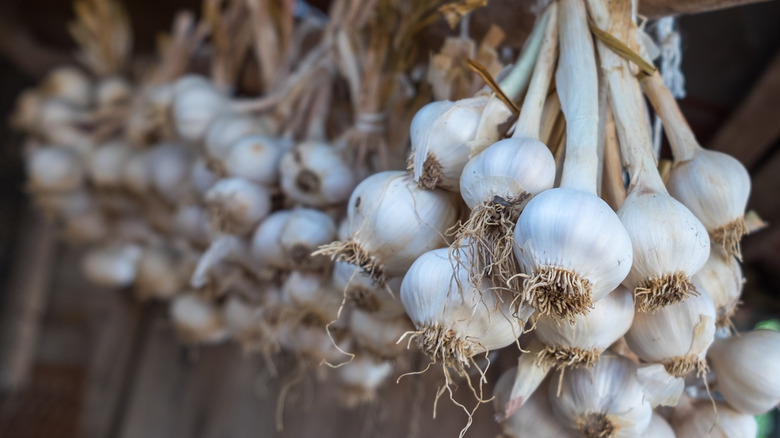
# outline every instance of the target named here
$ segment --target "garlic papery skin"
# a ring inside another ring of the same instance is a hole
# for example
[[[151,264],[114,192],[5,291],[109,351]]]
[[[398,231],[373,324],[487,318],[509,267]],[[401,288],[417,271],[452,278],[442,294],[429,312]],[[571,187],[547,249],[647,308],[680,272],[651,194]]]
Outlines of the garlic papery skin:
[[[165,143],[155,147],[150,158],[151,168],[152,187],[163,199],[175,204],[181,201],[191,191],[190,174],[194,158],[192,149],[184,144],[174,143]]]
[[[292,199],[309,206],[322,207],[343,202],[348,199],[357,182],[356,177],[353,170],[340,155],[339,151],[326,143],[309,141],[300,144],[284,154],[280,163],[280,172],[281,186],[284,193]]]
[[[305,208],[299,208],[292,211],[291,215],[287,218],[279,236],[279,243],[298,269],[315,269],[327,266],[329,259],[324,256],[314,256],[310,255],[320,246],[333,241],[336,236],[336,227],[335,222],[330,216],[317,210]]]
[[[206,78],[195,75],[188,75],[179,79],[174,86],[172,109],[173,118],[176,129],[181,138],[189,142],[197,142],[203,138],[211,121],[227,108],[229,103],[228,98],[221,92]]]
[[[411,158],[411,165],[415,181],[420,188],[430,190],[438,187],[452,191],[458,191],[460,174],[473,152],[467,143],[475,138],[482,113],[488,101],[486,95],[454,101],[440,101],[427,104],[417,112],[411,122],[410,133],[412,153]]]
[[[153,299],[167,300],[171,298],[185,287],[187,276],[181,269],[181,256],[171,249],[162,247],[149,247],[144,249],[138,261],[135,285],[136,295],[142,299],[155,298]]]
[[[777,365],[780,360],[780,333],[769,330],[755,330],[715,341],[708,352],[709,361],[716,376],[716,388],[721,392],[728,403],[739,411],[753,415],[760,415],[776,407],[780,401],[780,375],[777,371]]]
[[[311,325],[322,327],[337,320],[342,304],[342,300],[338,293],[330,289],[330,282],[322,274],[295,270],[291,272],[283,286],[283,293],[298,307],[316,317],[316,322]]]
[[[642,389],[636,378],[636,365],[625,357],[604,355],[592,368],[578,368],[566,371],[561,378],[561,395],[557,396],[558,386],[551,383],[548,391],[553,411],[558,419],[578,431],[584,438],[626,438],[643,436],[650,423],[653,412],[649,402],[645,400]]]
[[[552,414],[548,390],[549,382],[542,383],[541,387],[530,396],[515,412],[505,419],[501,413],[508,402],[515,378],[517,374],[517,369],[513,367],[503,373],[496,383],[494,391],[494,403],[497,419],[501,424],[504,435],[513,438],[535,437],[542,438],[575,438],[570,430],[558,421]]]
[[[209,301],[192,292],[178,295],[169,304],[169,314],[177,334],[187,343],[204,343],[209,344],[222,342],[228,338],[229,334],[222,315],[218,308],[210,301]]]
[[[690,279],[704,264],[709,255],[710,245],[706,229],[696,217],[683,205],[669,196],[658,172],[653,154],[644,101],[638,84],[625,59],[599,41],[598,45],[603,75],[609,85],[610,101],[615,119],[624,163],[631,177],[628,197],[617,213],[631,239],[633,250],[633,263],[625,285],[634,291],[639,311],[654,311],[666,305],[683,300],[696,292]],[[635,26],[631,19],[630,5],[624,2],[616,6],[603,0],[587,0],[596,25],[620,39],[630,42],[630,32]]]
[[[672,427],[662,416],[655,412],[654,411],[649,426],[642,436],[646,438],[676,438],[676,435]]]
[[[259,133],[263,130],[258,121],[247,115],[229,112],[220,115],[213,119],[206,130],[204,142],[207,155],[210,159],[223,163],[236,141],[245,136]]]
[[[401,171],[387,171],[374,174],[361,182],[351,195],[348,206],[348,219],[349,239],[322,247],[318,253],[329,255],[338,261],[345,261],[359,267],[380,285],[384,285],[387,278],[403,276],[418,256],[425,252],[445,245],[444,233],[455,224],[458,212],[452,195],[440,190],[425,190],[418,188],[410,175]]]
[[[270,186],[275,185],[279,178],[279,165],[285,150],[279,143],[277,139],[261,135],[249,135],[240,138],[232,145],[224,161],[227,174],[231,176],[244,178],[255,183]]]
[[[598,130],[598,85],[594,51],[586,19],[585,4],[572,0],[559,3],[558,16],[560,23],[561,54],[556,75],[556,83],[563,113],[566,119],[566,154],[560,187],[542,192],[529,201],[519,218],[514,231],[515,243],[514,251],[522,271],[526,274],[519,300],[536,308],[541,314],[564,320],[585,313],[600,299],[616,288],[625,278],[632,263],[631,242],[619,219],[605,201],[596,195]]]
[[[36,148],[26,159],[28,184],[29,189],[36,192],[61,193],[77,189],[84,182],[85,174],[84,168],[79,156],[71,150],[57,146]]]
[[[122,288],[131,285],[136,279],[138,263],[141,255],[141,248],[135,245],[112,245],[91,249],[84,257],[82,265],[85,274],[90,281],[100,286],[114,288]]]
[[[251,252],[253,260],[261,266],[266,267],[283,270],[293,269],[294,263],[290,255],[282,246],[280,240],[280,236],[285,225],[292,214],[292,210],[279,210],[268,215],[259,225],[254,232],[251,243]]]
[[[700,376],[708,370],[705,357],[708,348],[713,341],[715,332],[715,310],[713,302],[707,294],[701,294],[697,296],[692,296],[681,302],[668,305],[653,313],[637,311],[632,325],[625,338],[630,348],[640,359],[653,365],[641,367],[638,376],[653,404],[675,405],[683,387],[682,378],[694,371]]]
[[[373,316],[388,319],[392,319],[406,314],[400,299],[400,289],[402,277],[389,278],[384,286],[379,286],[357,266],[343,261],[336,261],[333,268],[332,279],[335,289],[343,294],[345,302],[353,306],[358,310],[369,313]]]
[[[517,410],[521,409],[531,396],[537,393],[539,387],[549,374],[552,365],[548,361],[539,361],[539,356],[543,351],[543,346],[538,340],[534,339],[518,359],[518,363],[514,380],[510,383],[505,383],[505,385],[512,385],[508,388],[502,387],[501,403],[496,403],[495,408],[496,412],[495,417],[497,421],[501,421],[513,415]],[[499,382],[495,388],[499,388]]]
[[[397,358],[403,355],[407,346],[405,342],[398,342],[404,334],[415,329],[405,314],[392,318],[380,318],[371,313],[365,312],[359,309],[351,309],[349,327],[359,346],[377,357],[390,359]]]
[[[93,152],[89,160],[89,174],[94,184],[99,187],[106,188],[119,188],[122,184],[122,172],[125,165],[130,159],[133,153],[131,146],[123,140],[115,140],[98,147]]]
[[[692,411],[686,411],[684,415],[674,415],[673,426],[677,438],[756,438],[758,434],[758,426],[754,416],[738,412],[723,402],[717,402],[715,408],[709,400],[703,400],[695,403]]]
[[[435,362],[439,362],[461,374],[474,363],[474,357],[511,344],[522,334],[524,321],[533,311],[526,309],[516,317],[511,314],[508,300],[499,301],[498,291],[490,291],[484,282],[480,290],[469,281],[469,270],[465,260],[456,264],[450,260],[448,247],[426,252],[418,257],[404,277],[401,287],[401,300],[408,316],[418,330],[411,336],[416,340],[418,347]]]
[[[711,297],[716,308],[717,318],[716,324],[719,328],[731,326],[731,317],[738,306],[744,283],[744,279],[741,267],[736,258],[728,255],[720,246],[712,246],[709,258],[706,263],[692,278],[692,282],[701,293],[706,293]]]
[[[623,286],[619,287],[595,303],[593,307],[587,314],[575,316],[571,322],[556,320],[549,316],[540,316],[536,321],[535,334],[543,346],[538,355],[539,360],[559,369],[565,367],[591,367],[606,349],[625,334],[631,326],[634,316],[633,293]]]
[[[672,94],[666,87],[660,75],[656,73],[643,81],[643,87],[663,122],[675,160],[666,183],[669,193],[687,207],[705,226],[713,242],[721,246],[731,255],[741,258],[740,240],[747,232],[744,220],[744,215],[751,189],[750,175],[745,167],[736,158],[724,153],[702,148],[698,143],[683,116]]]
[[[347,406],[355,406],[361,403],[365,403],[370,402],[376,399],[379,387],[390,377],[393,369],[391,362],[387,361],[379,360],[369,355],[358,355],[354,359],[340,367],[336,371],[337,379],[341,385],[340,390]]]
[[[271,196],[267,189],[261,186],[240,178],[227,178],[219,181],[207,191],[204,197],[204,201],[212,221],[220,231],[233,234],[244,234],[255,228],[270,211],[271,207]]]

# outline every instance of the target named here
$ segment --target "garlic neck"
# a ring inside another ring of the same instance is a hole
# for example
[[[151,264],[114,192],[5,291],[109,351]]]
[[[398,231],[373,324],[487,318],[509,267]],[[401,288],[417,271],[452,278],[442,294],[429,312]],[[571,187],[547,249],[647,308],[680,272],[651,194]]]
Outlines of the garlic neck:
[[[674,97],[664,83],[659,73],[656,73],[642,81],[642,89],[647,96],[664,124],[664,129],[668,138],[672,152],[676,162],[684,162],[692,159],[697,150],[701,148],[683,115]]]
[[[562,0],[559,6],[560,35],[561,53],[556,74],[557,89],[566,122],[566,154],[560,187],[584,190],[595,195],[598,169],[598,80],[592,39],[587,25],[585,6],[580,0]]]
[[[521,55],[517,62],[510,72],[500,83],[500,87],[509,98],[513,100],[517,99],[528,84],[537,59],[539,55],[547,26],[551,14],[547,12],[537,20],[531,33],[528,38]]]

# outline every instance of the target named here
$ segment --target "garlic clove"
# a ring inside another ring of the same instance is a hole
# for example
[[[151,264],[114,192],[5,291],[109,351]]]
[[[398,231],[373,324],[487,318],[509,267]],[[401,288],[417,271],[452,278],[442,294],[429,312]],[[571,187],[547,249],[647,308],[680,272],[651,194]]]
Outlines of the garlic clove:
[[[500,418],[503,407],[507,405],[509,394],[516,376],[518,375],[516,368],[511,368],[503,373],[496,383],[494,391],[494,405],[497,412],[497,417],[501,425],[504,434],[511,438],[537,437],[542,438],[573,438],[574,434],[552,414],[548,389],[549,379],[542,384],[538,391],[533,392],[517,411],[506,418]]]
[[[714,438],[756,438],[758,433],[758,426],[754,416],[740,413],[724,403],[717,402],[715,408],[709,400],[703,400],[694,404],[692,411],[687,412],[683,415],[675,415],[672,422],[677,438],[699,438],[703,437]]]
[[[537,390],[548,375],[551,367],[550,362],[539,360],[540,353],[543,353],[542,344],[536,340],[533,340],[527,349],[528,351],[522,353],[518,359],[518,363],[514,380],[509,389],[503,388],[501,398],[503,402],[495,404],[497,421],[513,416],[516,411],[522,408],[529,399]],[[497,382],[496,388],[499,388],[500,382]]]
[[[348,199],[357,182],[355,174],[351,168],[341,156],[338,150],[325,143],[310,141],[300,144],[284,154],[280,162],[280,169],[281,187],[284,193],[295,201],[314,207],[322,207],[343,202]]]
[[[683,378],[670,375],[663,364],[647,364],[640,365],[637,371],[637,379],[641,384],[647,399],[653,407],[662,406],[676,406],[685,387],[685,382]]]

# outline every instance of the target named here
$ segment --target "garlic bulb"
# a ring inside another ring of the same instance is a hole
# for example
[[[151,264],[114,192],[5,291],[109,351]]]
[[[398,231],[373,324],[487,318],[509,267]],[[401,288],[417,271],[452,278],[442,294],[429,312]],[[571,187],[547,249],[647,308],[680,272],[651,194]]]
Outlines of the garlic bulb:
[[[330,255],[336,260],[346,261],[361,268],[382,286],[388,277],[401,277],[420,254],[445,244],[444,234],[457,220],[457,210],[452,196],[443,191],[419,189],[409,175],[401,171],[388,171],[374,174],[361,182],[351,195],[348,206],[348,214],[350,237],[345,241],[336,242],[322,248],[318,253]]]
[[[316,317],[318,322],[315,325],[323,326],[339,319],[339,313],[342,304],[342,300],[338,293],[330,289],[330,282],[319,273],[296,271],[291,272],[283,286],[283,293],[297,306]]]
[[[123,170],[125,165],[130,159],[133,153],[131,146],[123,140],[115,140],[98,147],[91,155],[88,168],[90,176],[95,185],[99,187],[110,188],[116,188],[121,187]]]
[[[503,433],[510,438],[536,437],[541,438],[574,438],[569,429],[559,422],[552,414],[548,390],[549,382],[544,382],[542,386],[527,399],[518,410],[508,417],[500,420]],[[495,384],[494,395],[494,405],[499,417],[508,401],[517,370],[515,367],[504,372]]]
[[[156,147],[153,151],[150,159],[151,169],[152,185],[156,192],[169,202],[178,203],[188,194],[191,189],[189,178],[193,159],[193,151],[187,145],[176,143],[165,143]]]
[[[736,258],[729,255],[718,246],[712,246],[709,258],[704,266],[693,276],[692,281],[695,286],[700,292],[708,294],[712,299],[717,311],[717,327],[726,327],[730,325],[730,320],[739,302],[743,287],[744,281],[740,265]]]
[[[348,199],[357,182],[355,175],[352,169],[340,155],[338,150],[325,143],[309,141],[298,145],[283,156],[280,163],[281,185],[283,192],[293,200],[314,207],[322,207],[342,202]]]
[[[241,138],[248,135],[257,134],[261,133],[263,129],[258,120],[244,114],[230,112],[226,112],[214,118],[210,123],[205,133],[205,137],[204,141],[206,154],[211,159],[224,163],[233,145]]]
[[[317,363],[323,363],[338,364],[350,359],[348,354],[343,353],[352,349],[350,338],[335,334],[332,339],[323,327],[314,327],[298,324],[288,320],[282,320],[277,328],[276,333],[279,345],[286,349],[294,352]]]
[[[204,200],[211,219],[220,231],[236,234],[244,234],[255,228],[270,211],[271,207],[271,198],[268,190],[261,186],[240,178],[227,178],[219,181],[206,192]]]
[[[692,411],[686,411],[684,415],[675,415],[673,426],[677,438],[755,438],[758,434],[758,426],[754,416],[738,412],[726,404],[718,402],[714,408],[710,401],[700,401],[694,405]]]
[[[69,66],[58,67],[50,71],[39,86],[40,93],[47,97],[59,98],[79,107],[85,107],[89,105],[91,94],[91,82],[87,75],[77,68]]]
[[[192,187],[198,194],[203,195],[220,179],[217,173],[210,168],[206,160],[202,156],[195,159],[190,172],[190,182]]]
[[[654,411],[649,426],[642,436],[648,438],[676,438],[675,433],[671,426],[662,416],[655,412]]]
[[[514,380],[503,385],[512,385],[502,389],[501,403],[495,403],[496,416],[496,421],[501,421],[513,416],[516,411],[522,408],[527,401],[534,395],[547,377],[553,364],[548,361],[539,361],[539,356],[543,351],[543,345],[535,338],[522,353],[519,357]]]
[[[292,210],[278,210],[267,216],[260,224],[255,231],[252,238],[250,251],[254,260],[261,266],[284,270],[292,269],[294,264],[290,255],[282,246],[279,238],[287,221],[292,214]]]
[[[124,188],[137,195],[141,195],[145,194],[151,190],[152,183],[151,170],[151,153],[146,150],[139,150],[133,152],[122,165],[120,177]]]
[[[514,318],[510,312],[508,300],[499,301],[498,292],[487,290],[487,284],[483,284],[480,290],[469,281],[469,271],[464,262],[454,263],[450,260],[448,248],[443,248],[426,252],[417,258],[404,277],[401,287],[401,300],[408,315],[418,331],[413,335],[419,348],[437,362],[442,361],[445,366],[461,373],[474,362],[473,357],[512,344],[522,333],[524,321],[531,315],[533,309],[525,309]]]
[[[231,293],[226,300],[221,309],[224,319],[227,328],[233,338],[241,342],[249,342],[258,341],[255,338],[262,336],[261,320],[262,307],[255,305]]]
[[[360,403],[370,402],[376,398],[378,389],[390,376],[393,368],[391,363],[387,361],[378,360],[369,356],[363,355],[358,355],[354,359],[340,367],[336,371],[337,378],[342,386],[340,390],[345,398],[345,402],[347,406],[354,406]]]
[[[211,240],[212,234],[210,227],[208,212],[198,205],[183,205],[177,211],[174,220],[174,229],[178,234],[197,245],[203,246],[207,246]]]
[[[688,208],[705,226],[712,240],[723,247],[730,254],[741,258],[740,240],[747,231],[744,220],[744,215],[751,189],[751,183],[748,171],[737,159],[725,153],[704,149],[699,145],[671,93],[666,87],[662,78],[656,73],[643,81],[644,89],[663,122],[675,160],[666,184],[670,194]]]
[[[88,279],[94,283],[104,287],[119,288],[126,287],[132,284],[136,278],[138,264],[141,254],[141,248],[134,245],[112,245],[110,246],[100,247],[91,249],[85,256],[83,260],[83,269]]]
[[[539,354],[540,360],[558,368],[583,366],[588,367],[592,366],[606,349],[625,334],[631,326],[634,317],[633,298],[632,292],[623,286],[620,286],[605,297],[595,303],[593,308],[587,314],[575,316],[571,324],[559,321],[549,316],[541,316],[537,319],[535,333],[544,347]]]
[[[717,380],[717,388],[723,395],[726,401],[740,412],[756,415],[762,414],[776,407],[780,401],[780,374],[776,370],[778,361],[780,361],[780,333],[769,330],[756,330],[717,340],[713,344],[708,353],[708,357]]]
[[[473,152],[467,143],[475,138],[482,113],[488,100],[485,95],[456,101],[440,101],[427,104],[417,112],[411,122],[410,131],[412,153],[411,157],[414,179],[419,187],[430,190],[438,187],[452,191],[458,190],[461,173]]]
[[[633,352],[642,360],[654,364],[641,367],[638,377],[648,393],[648,398],[654,404],[675,405],[683,387],[683,377],[692,372],[703,373],[707,370],[705,355],[714,338],[715,330],[715,310],[713,302],[707,294],[688,297],[685,301],[663,307],[655,313],[637,312],[634,317],[634,321],[626,336],[626,341]]]
[[[193,293],[186,293],[175,296],[169,306],[169,314],[177,333],[184,341],[192,343],[219,343],[225,340],[229,335],[224,319],[218,308],[211,302]]]
[[[378,285],[357,266],[341,261],[336,261],[333,268],[332,279],[335,289],[344,294],[345,302],[352,305],[358,310],[369,313],[375,317],[390,319],[406,314],[400,300],[400,289],[402,277],[389,278],[384,287]]]
[[[379,318],[370,313],[355,309],[351,309],[349,327],[359,346],[369,352],[378,357],[390,359],[400,357],[406,350],[406,342],[398,342],[404,334],[415,329],[405,314],[395,318]]]
[[[165,300],[169,299],[184,288],[187,276],[181,271],[180,256],[170,249],[161,247],[148,247],[143,250],[138,260],[135,287],[137,295],[143,299],[150,298]]]
[[[132,87],[128,81],[124,78],[119,76],[110,76],[100,79],[97,83],[95,89],[95,102],[98,108],[114,108],[123,105],[128,104],[132,96]]]
[[[282,248],[289,256],[298,268],[314,269],[326,266],[329,261],[326,257],[310,255],[319,247],[334,240],[336,236],[336,229],[335,222],[330,216],[317,210],[305,208],[294,209],[287,218],[279,236],[279,243]]]
[[[196,142],[202,139],[211,121],[228,107],[228,98],[214,86],[211,81],[203,77],[195,75],[187,75],[177,80],[174,86],[172,109],[173,118],[176,129],[181,138],[189,142]]]
[[[84,180],[84,168],[78,155],[72,151],[63,147],[52,146],[35,149],[27,159],[27,175],[30,189],[37,192],[61,193],[73,190],[81,186]]]
[[[644,394],[640,385],[636,378],[636,365],[624,357],[616,356],[602,356],[592,368],[576,368],[565,372],[560,381],[563,389],[557,397],[557,385],[549,385],[549,395],[554,414],[561,421],[580,432],[583,437],[588,438],[606,437],[613,438],[640,437],[649,426],[653,412],[649,402],[644,399]]]
[[[279,178],[279,165],[285,150],[278,140],[261,135],[248,135],[241,138],[233,143],[224,161],[227,174],[231,176],[241,177],[258,184],[270,186],[276,184]]]

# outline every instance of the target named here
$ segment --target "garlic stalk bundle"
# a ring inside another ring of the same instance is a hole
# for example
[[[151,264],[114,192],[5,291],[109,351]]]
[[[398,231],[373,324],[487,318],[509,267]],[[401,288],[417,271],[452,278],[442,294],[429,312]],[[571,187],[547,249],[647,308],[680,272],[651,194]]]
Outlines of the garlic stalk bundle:
[[[343,202],[348,199],[357,182],[356,177],[353,170],[341,156],[338,150],[323,142],[309,141],[297,145],[291,150],[285,153],[280,162],[280,173],[281,187],[284,193],[295,201],[314,207],[322,207]]]
[[[192,149],[184,144],[176,143],[164,143],[154,148],[150,157],[152,186],[157,194],[167,201],[173,203],[180,202],[191,191],[190,174],[194,158]]]
[[[361,182],[352,193],[348,205],[348,219],[349,239],[324,246],[316,253],[329,255],[335,260],[348,262],[359,267],[379,285],[384,285],[388,278],[403,276],[418,256],[425,252],[445,245],[444,233],[455,224],[458,212],[452,194],[439,190],[424,190],[417,187],[410,175],[402,171],[387,171],[374,174]]]
[[[541,20],[547,22],[540,53],[513,137],[496,142],[469,160],[463,169],[460,181],[460,193],[471,211],[468,221],[459,228],[457,236],[459,242],[470,242],[469,246],[458,245],[458,249],[468,251],[471,259],[476,261],[471,280],[478,285],[486,275],[496,287],[507,287],[507,282],[517,271],[513,251],[514,226],[523,208],[531,197],[553,186],[555,175],[554,159],[548,148],[539,139],[540,117],[557,54],[557,26],[556,5],[552,4]]]
[[[536,322],[535,333],[543,347],[538,356],[539,360],[557,368],[570,367],[591,367],[606,349],[625,334],[631,326],[634,317],[633,296],[632,292],[623,286],[619,287],[595,303],[593,307],[587,314],[575,316],[570,324],[556,320],[549,316],[540,316]]]
[[[285,270],[293,269],[294,263],[289,252],[285,250],[282,246],[279,238],[288,220],[292,214],[292,210],[278,210],[265,217],[256,229],[252,238],[250,250],[254,261],[263,267],[268,267],[276,269]]]
[[[756,438],[758,434],[758,426],[754,416],[738,412],[726,404],[718,401],[715,408],[709,400],[696,402],[691,411],[685,411],[684,415],[674,415],[673,426],[677,438]]]
[[[643,437],[648,438],[676,438],[676,435],[671,425],[660,415],[656,412],[654,412],[651,419],[648,429],[644,432]]]
[[[576,368],[565,372],[561,379],[562,392],[560,396],[556,395],[558,385],[549,385],[549,395],[554,414],[561,421],[578,431],[585,438],[630,438],[643,436],[650,423],[653,412],[649,402],[645,398],[642,388],[636,378],[636,365],[625,357],[604,355],[592,368]]]
[[[330,289],[330,282],[321,274],[317,273],[300,271],[296,270],[291,272],[289,276],[284,283],[283,288],[283,293],[297,306],[308,313],[316,317],[317,323],[313,324],[322,327],[338,319],[342,301],[340,296],[334,291]]]
[[[83,184],[85,177],[85,172],[83,164],[79,156],[74,152],[64,147],[58,146],[48,146],[34,149],[26,160],[28,184],[29,189],[35,192],[62,193],[77,189]]]
[[[713,242],[717,243],[731,255],[741,259],[740,240],[747,232],[744,215],[751,189],[750,175],[745,167],[736,158],[721,152],[704,149],[699,145],[671,93],[666,87],[660,75],[656,73],[643,81],[643,87],[663,122],[675,160],[666,184],[670,194],[688,208],[705,226]]]
[[[196,142],[201,140],[205,134],[211,121],[229,106],[229,98],[219,91],[209,79],[195,75],[187,75],[177,80],[174,85],[172,107],[173,120],[177,131],[181,138],[189,142]]]
[[[500,299],[498,292],[490,291],[486,282],[479,289],[469,281],[469,267],[465,262],[453,263],[449,257],[449,249],[442,248],[426,252],[418,257],[404,277],[401,287],[401,301],[417,331],[412,333],[412,339],[416,340],[418,347],[435,362],[443,362],[446,374],[448,368],[464,376],[465,369],[476,363],[474,356],[513,344],[522,333],[524,323],[534,310],[525,308],[515,318],[511,314],[508,301]]]
[[[232,144],[224,162],[227,174],[231,176],[244,178],[255,183],[270,186],[275,185],[279,178],[279,167],[282,157],[286,150],[279,140],[261,135],[248,135],[242,137]]]
[[[255,228],[270,211],[271,207],[271,196],[267,189],[261,186],[240,178],[226,178],[219,181],[206,192],[204,200],[211,219],[218,229],[226,233],[239,234],[244,234]]]
[[[707,293],[712,299],[716,308],[717,316],[717,327],[727,327],[731,325],[731,317],[736,309],[742,292],[744,281],[741,266],[734,256],[729,256],[721,247],[712,246],[710,255],[705,265],[693,276],[692,280],[697,289]]]
[[[182,272],[182,257],[170,248],[160,247],[148,247],[143,249],[138,261],[135,285],[136,295],[142,299],[154,298],[164,300],[169,299],[182,290],[186,284],[187,273]]]
[[[760,415],[776,407],[780,401],[780,375],[777,371],[777,365],[780,360],[780,333],[769,330],[755,330],[715,341],[708,353],[709,361],[716,376],[717,388],[729,404],[741,412],[753,415]]]
[[[366,351],[378,357],[390,359],[402,356],[406,350],[406,344],[398,341],[404,334],[415,329],[405,314],[394,318],[380,318],[371,313],[365,312],[359,309],[351,309],[349,328],[359,346]]]
[[[92,182],[98,187],[110,189],[122,186],[122,176],[124,167],[131,157],[133,153],[131,146],[123,140],[118,139],[109,142],[98,147],[92,153],[88,162],[88,169]]]
[[[336,225],[332,217],[320,211],[307,208],[297,208],[287,218],[279,236],[279,243],[281,247],[288,255],[298,269],[315,269],[327,266],[329,259],[324,256],[314,256],[310,255],[320,246],[333,241],[336,236]]]
[[[666,305],[679,302],[697,293],[691,278],[704,264],[709,256],[710,244],[706,229],[688,209],[669,195],[658,172],[652,150],[641,90],[626,61],[602,43],[598,43],[602,72],[609,85],[610,99],[616,123],[624,163],[631,177],[628,196],[618,212],[621,222],[630,236],[633,249],[633,264],[624,284],[634,291],[639,311],[655,311]],[[627,40],[632,27],[630,4],[627,0],[609,4],[604,0],[588,0],[596,24],[619,39]]]
[[[336,369],[336,377],[341,385],[340,390],[347,406],[353,406],[375,400],[377,396],[378,389],[390,376],[393,368],[390,362],[377,359],[367,355],[357,355],[353,360]]]
[[[118,288],[130,286],[136,279],[138,263],[141,256],[141,248],[135,245],[111,245],[91,249],[84,257],[82,266],[87,278],[92,282],[103,287]]]
[[[353,306],[358,310],[369,313],[373,316],[390,319],[406,314],[400,299],[400,288],[403,277],[395,277],[387,280],[384,286],[378,285],[357,266],[343,261],[336,261],[333,268],[332,279],[335,289],[343,294],[345,302]]]
[[[630,239],[617,216],[605,201],[598,197],[596,188],[598,161],[598,88],[594,49],[586,20],[584,4],[577,0],[566,0],[559,4],[561,54],[556,75],[557,90],[566,122],[566,154],[560,187],[542,192],[530,200],[518,219],[514,233],[516,241],[514,251],[523,272],[527,274],[518,300],[533,306],[542,314],[557,318],[572,319],[575,315],[584,314],[599,300],[616,288],[625,278],[632,264],[632,251]]]
[[[213,344],[222,342],[228,338],[229,334],[222,315],[214,303],[201,297],[194,293],[190,292],[178,295],[169,304],[169,314],[177,333],[185,342]]]
[[[574,436],[569,429],[559,422],[552,414],[548,389],[549,381],[544,382],[539,389],[530,396],[516,412],[505,418],[501,413],[508,402],[517,371],[516,367],[510,369],[503,373],[496,383],[494,391],[494,405],[497,412],[497,419],[501,424],[503,433],[510,438],[523,438],[527,437],[548,438],[573,438]]]
[[[655,313],[637,312],[634,317],[634,321],[625,338],[630,348],[640,359],[652,364],[640,366],[637,377],[647,393],[648,400],[655,405],[676,405],[684,385],[683,377],[694,371],[700,376],[708,370],[705,358],[708,349],[714,338],[716,317],[714,305],[707,293],[687,298],[684,302],[667,305]]]

